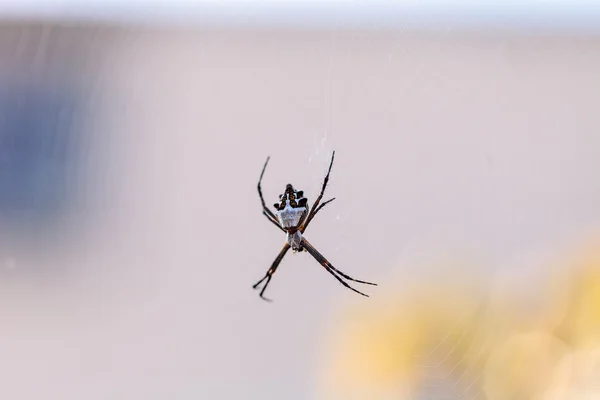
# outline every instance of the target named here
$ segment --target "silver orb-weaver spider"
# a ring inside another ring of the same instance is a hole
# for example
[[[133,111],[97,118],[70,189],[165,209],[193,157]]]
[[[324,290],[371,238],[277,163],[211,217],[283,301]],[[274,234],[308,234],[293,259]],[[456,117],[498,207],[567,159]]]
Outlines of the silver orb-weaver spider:
[[[345,287],[364,296],[370,297],[347,284],[343,279],[370,285],[378,285],[374,283],[354,279],[336,268],[307,241],[303,234],[307,227],[319,210],[336,198],[320,203],[328,182],[335,154],[334,150],[331,160],[330,165],[319,195],[310,210],[307,204],[307,198],[303,197],[303,191],[297,191],[291,184],[287,184],[284,192],[280,197],[280,201],[274,204],[276,214],[267,208],[262,194],[261,183],[269,158],[267,158],[261,173],[258,184],[258,190],[263,209],[263,215],[272,223],[285,233],[287,241],[267,272],[264,277],[252,287],[257,290],[261,283],[267,280],[260,292],[260,297],[265,300],[271,301],[263,296],[266,289],[273,275],[284,257],[290,248],[295,252],[307,251],[311,255],[332,275]]]

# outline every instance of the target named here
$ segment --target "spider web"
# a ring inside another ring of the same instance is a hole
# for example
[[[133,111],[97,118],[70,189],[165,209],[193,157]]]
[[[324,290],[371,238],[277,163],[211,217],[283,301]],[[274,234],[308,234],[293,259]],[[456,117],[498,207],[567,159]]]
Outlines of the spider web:
[[[223,126],[223,122],[210,119],[208,110],[215,106],[224,109],[232,105],[240,108],[229,108],[219,118],[224,120],[245,112],[234,97],[238,93],[248,104],[255,100],[243,96],[237,84],[246,84],[257,76],[267,82],[275,81],[285,74],[262,74],[269,66],[257,59],[263,56],[272,63],[277,57],[273,49],[282,50],[294,63],[280,64],[296,73],[304,73],[302,59],[296,59],[289,55],[302,46],[292,34],[290,43],[286,42],[285,35],[274,40],[273,35],[255,36],[269,46],[253,48],[254,42],[240,41],[245,47],[235,47],[236,39],[215,31],[208,34],[190,47],[181,46],[190,52],[169,52],[161,38],[159,34],[145,42],[149,49],[155,49],[168,55],[151,59],[147,66],[143,50],[122,62],[136,62],[134,70],[119,75],[143,75],[144,71],[152,72],[144,79],[139,79],[134,87],[143,83],[151,88],[153,80],[168,79],[161,87],[179,89],[161,93],[162,104],[187,107],[183,116],[197,122],[198,112],[204,111],[211,124],[203,126],[206,130],[189,130],[189,136],[177,136],[174,141],[200,138],[183,155],[184,162],[178,164],[176,175],[183,175],[185,167],[193,171],[178,183],[202,191],[202,195],[187,201],[181,196],[178,217],[186,223],[181,225],[166,224],[167,229],[174,228],[170,239],[183,242],[169,248],[168,260],[174,268],[140,266],[141,274],[135,273],[132,288],[149,284],[145,279],[149,267],[150,275],[158,281],[152,290],[160,288],[160,299],[173,298],[172,303],[159,303],[164,307],[162,311],[150,307],[141,311],[148,311],[148,320],[153,322],[163,316],[173,323],[173,327],[190,328],[190,337],[170,336],[174,331],[169,324],[161,324],[170,329],[163,332],[170,340],[166,343],[150,335],[143,342],[149,346],[139,348],[141,354],[152,356],[155,349],[167,352],[172,349],[170,345],[177,342],[183,348],[188,345],[193,351],[181,351],[171,365],[167,359],[164,371],[180,378],[169,383],[177,390],[190,390],[198,381],[198,365],[205,359],[214,360],[206,369],[207,378],[197,386],[199,391],[205,390],[202,384],[223,396],[235,398],[233,391],[224,395],[223,390],[236,387],[240,390],[236,397],[301,399],[310,398],[307,393],[311,378],[303,378],[312,373],[315,361],[309,354],[313,343],[319,341],[323,319],[315,318],[324,308],[324,300],[334,296],[347,296],[346,292],[334,282],[329,286],[328,277],[322,280],[324,289],[316,299],[304,290],[315,284],[308,279],[302,282],[302,292],[298,291],[298,296],[281,297],[269,309],[260,302],[255,303],[255,294],[248,287],[254,278],[247,272],[252,268],[254,272],[264,272],[262,263],[271,261],[272,254],[262,254],[256,250],[256,243],[265,243],[264,250],[271,249],[271,243],[266,243],[267,239],[241,229],[245,246],[231,252],[231,226],[238,226],[243,219],[243,226],[251,226],[255,221],[254,217],[256,198],[246,197],[246,192],[236,190],[236,196],[219,196],[232,189],[232,182],[241,187],[249,186],[248,192],[255,196],[255,180],[258,171],[250,171],[247,176],[242,174],[247,167],[250,158],[255,157],[262,166],[264,148],[248,150],[244,145],[252,142],[246,138],[246,126],[238,126],[238,137],[227,132],[228,139],[222,140],[214,130]],[[438,205],[447,199],[443,192],[462,193],[467,201],[471,201],[473,182],[460,179],[464,172],[500,166],[502,173],[510,173],[508,162],[519,158],[518,149],[511,148],[503,166],[498,155],[481,154],[485,148],[476,149],[481,132],[492,128],[487,120],[480,126],[468,125],[479,123],[486,118],[466,118],[473,115],[463,115],[450,126],[457,131],[432,132],[432,136],[420,142],[418,137],[435,125],[428,126],[422,130],[412,130],[414,126],[402,124],[407,113],[423,111],[411,123],[435,119],[448,104],[435,101],[441,91],[452,92],[465,90],[461,82],[451,81],[447,68],[454,72],[467,67],[474,53],[466,52],[466,63],[460,53],[474,43],[458,46],[443,39],[452,27],[442,24],[436,25],[434,32],[440,40],[428,36],[432,31],[405,41],[405,35],[414,33],[400,27],[390,29],[373,21],[367,32],[343,28],[337,15],[334,19],[326,24],[326,33],[319,31],[316,36],[302,36],[322,53],[312,57],[311,61],[318,57],[318,83],[309,82],[311,97],[302,99],[302,105],[315,101],[317,111],[308,115],[308,128],[300,135],[289,135],[284,131],[268,138],[260,137],[262,143],[271,143],[280,154],[269,168],[269,181],[275,185],[278,169],[283,183],[294,173],[303,174],[299,189],[304,189],[312,202],[319,191],[333,151],[337,150],[330,183],[323,200],[336,197],[336,201],[323,210],[310,235],[322,235],[328,239],[324,245],[332,247],[339,256],[344,252],[348,261],[345,265],[340,262],[340,267],[352,275],[369,280],[371,272],[390,270],[391,266],[388,260],[404,252],[405,237],[417,234],[432,221],[443,220],[450,209]],[[428,400],[483,399],[481,371],[472,361],[467,362],[460,350],[467,348],[476,360],[484,345],[470,338],[475,335],[471,315],[457,315],[454,323],[433,333],[429,351],[414,361],[418,367],[421,384],[408,398]],[[44,31],[39,37],[22,31],[18,48],[21,54],[34,54],[31,65],[44,66],[44,56],[54,54],[48,47],[52,45],[51,32]],[[147,201],[154,205],[162,205],[162,197],[153,203],[150,194],[154,194],[154,180],[163,186],[166,175],[152,176],[153,169],[139,168],[139,175],[131,174],[143,179],[142,189],[148,185],[148,191],[141,190],[135,201]],[[586,194],[588,199],[597,199],[597,191],[593,190],[594,180],[590,178],[584,183],[590,190],[576,192],[577,186],[554,192],[546,190],[566,205],[572,206],[572,200],[559,194],[568,193],[573,198]],[[492,41],[476,51],[484,54],[483,61],[492,64],[502,63],[502,57],[493,57],[493,53],[504,52],[506,45],[502,42]],[[480,204],[475,200],[472,212],[464,215],[481,219],[496,227],[506,225],[506,220],[489,217],[488,209],[476,209]],[[152,142],[156,139],[177,132],[183,125],[159,125],[165,131],[143,138],[143,129],[136,133],[135,140]],[[206,55],[199,56],[193,68],[177,68],[177,64],[190,60],[185,56],[200,49],[206,50]],[[461,162],[458,158],[468,158],[474,155],[488,164],[466,164],[465,171],[455,166]],[[140,146],[145,151],[155,149],[157,154],[168,153],[170,141],[156,141],[156,148]],[[597,146],[586,146],[588,153],[588,171],[594,171],[597,164],[594,151]],[[422,49],[431,54],[443,56],[444,64],[432,67],[428,58],[423,56]],[[20,260],[11,253],[5,260],[6,269],[11,269],[20,266]],[[574,165],[582,153],[557,153]],[[275,115],[266,112],[252,119],[245,116],[249,122],[274,119]],[[539,156],[533,140],[528,150],[526,145],[527,159]],[[142,233],[160,230],[160,225],[143,225],[137,232]],[[549,189],[541,181],[518,181],[524,187],[531,182],[535,188]],[[284,268],[276,279],[278,285],[294,285],[285,279]],[[160,73],[150,64],[160,58],[166,73]],[[546,46],[518,48],[534,51],[535,55],[544,54]],[[398,137],[399,148],[390,148],[389,143],[382,141],[391,137]],[[142,213],[126,224],[134,227],[145,220]],[[227,210],[239,210],[238,204],[253,205],[233,215],[227,215]],[[256,138],[270,129],[266,123],[255,130]],[[499,88],[480,83],[483,90],[478,94],[485,94]],[[197,261],[216,253],[220,256],[203,265]],[[252,17],[252,7],[246,6],[239,18]],[[366,120],[366,124],[359,126],[349,126],[346,120]],[[561,213],[549,213],[541,218],[549,221],[561,217]],[[572,122],[586,119],[578,118],[573,120],[562,120],[571,135]],[[158,106],[153,114],[148,112],[149,122],[156,122],[153,118],[162,113]],[[463,128],[476,134],[466,140],[460,135]],[[196,316],[206,318],[202,326],[186,325],[193,320],[202,320]],[[246,75],[239,72],[247,59],[251,71]],[[203,214],[196,211],[205,204],[211,204],[210,212]],[[551,179],[567,181],[557,168]],[[275,196],[281,187],[269,184],[269,192]],[[191,264],[191,269],[179,269],[179,264],[186,260]],[[584,181],[580,173],[571,176],[570,182]],[[131,371],[139,370],[137,363],[123,364]],[[240,53],[231,55],[211,50],[217,48]],[[568,64],[569,57],[559,60],[557,69]],[[272,89],[265,97],[276,97],[283,94]],[[234,253],[257,256],[251,262]],[[576,99],[570,88],[562,85],[570,99]],[[355,255],[367,259],[366,263],[352,262]],[[248,85],[248,92],[264,88],[260,85]],[[217,76],[218,86],[212,86],[211,79],[213,72]],[[122,348],[126,354],[131,351],[130,343],[124,343]],[[591,46],[585,62],[593,61],[593,52]],[[421,163],[406,162],[408,157],[425,160]],[[180,113],[169,114],[170,121],[175,123]],[[406,181],[411,175],[428,182]],[[197,98],[185,97],[191,92],[205,102],[196,103]],[[433,174],[447,178],[447,182],[432,179]],[[332,258],[336,264],[341,257],[336,257],[328,251],[325,255]],[[295,75],[283,79],[278,83],[295,81]],[[124,148],[138,147],[135,142],[126,142]],[[131,346],[139,342],[137,334],[131,337]],[[552,139],[545,136],[538,143],[548,144]],[[501,72],[497,65],[489,66],[491,72]],[[341,2],[335,6],[340,13],[345,5]],[[524,164],[520,163],[531,170],[536,169],[537,165]],[[242,385],[230,385],[232,379],[241,381]],[[189,72],[192,77],[188,82],[182,76]],[[394,104],[386,104],[391,100],[403,105],[404,109]],[[424,14],[415,15],[415,20],[427,18]],[[454,176],[444,175],[445,170],[456,172]],[[516,221],[527,215],[511,215]],[[352,108],[353,101],[360,105],[363,109]],[[588,208],[587,218],[597,207]],[[356,118],[350,113],[356,113],[367,118]],[[133,162],[133,168],[147,166]],[[114,277],[121,279],[123,274],[120,270]],[[584,116],[586,111],[584,107],[577,111]],[[486,186],[490,193],[502,194]],[[262,224],[266,224],[262,216],[256,215]],[[388,282],[372,279],[383,286]],[[198,78],[202,85],[191,85]],[[228,82],[232,75],[240,80]],[[287,155],[294,161],[286,165]],[[191,194],[191,190],[184,190],[179,194]],[[156,298],[158,290],[147,297]],[[386,89],[393,84],[392,95]],[[179,203],[164,202],[167,207]],[[201,258],[194,258],[197,253],[204,253]],[[475,74],[475,79],[484,80],[482,76]],[[402,173],[407,165],[413,169]],[[502,189],[510,193],[511,185]],[[507,196],[502,200],[510,201],[513,197]],[[174,69],[168,70],[168,64],[173,64]],[[247,235],[254,241],[245,242]],[[531,103],[532,110],[540,106]],[[358,88],[351,83],[355,81],[359,82]],[[566,162],[559,166],[566,170]],[[406,269],[406,276],[414,272]],[[368,243],[363,243],[363,238],[369,238]],[[37,47],[39,51],[26,52]],[[415,103],[421,109],[411,108]],[[541,83],[537,89],[547,87]],[[142,99],[144,90],[140,96],[133,99]],[[283,109],[294,108],[288,104]],[[501,132],[506,137],[511,132]],[[203,48],[203,40],[209,44]],[[217,154],[221,150],[228,155]],[[198,161],[206,156],[206,162]],[[190,359],[185,359],[186,354],[191,355]],[[193,366],[186,370],[185,364]],[[133,385],[144,380],[135,381],[135,375]],[[126,45],[120,50],[129,50]],[[214,223],[217,216],[220,224]],[[319,224],[326,229],[317,229]],[[195,256],[186,259],[186,254]],[[577,78],[570,76],[569,82]],[[461,208],[455,203],[451,207]],[[420,219],[412,218],[415,213]],[[350,270],[344,269],[350,263]],[[161,274],[168,269],[168,275]],[[575,106],[583,105],[574,101]],[[436,164],[428,170],[428,165]],[[554,199],[546,199],[549,204]],[[277,365],[270,370],[269,365]],[[371,99],[364,103],[363,98]],[[409,144],[415,147],[406,149]],[[456,157],[449,157],[454,152]],[[380,257],[375,261],[370,258]],[[269,198],[267,204],[273,203]]]
[[[487,399],[482,389],[483,362],[483,343],[469,342],[477,329],[477,318],[482,318],[486,305],[482,305],[480,313],[475,316],[468,313],[456,316],[456,322],[449,331],[440,331],[435,335],[437,342],[431,343],[429,353],[421,356],[413,361],[419,370],[417,379],[420,383],[416,389],[399,398],[410,400],[466,400]],[[336,104],[344,95],[335,91],[334,78],[338,64],[336,57],[340,31],[336,21],[330,30],[329,53],[324,74],[323,95],[323,130],[314,132],[312,137],[313,149],[308,158],[309,165],[314,164],[319,168],[312,167],[313,182],[320,182],[312,187],[311,193],[318,193],[337,138],[345,133],[338,130],[339,119],[344,117],[342,113],[336,113]],[[401,27],[394,30],[395,39],[390,46],[386,57],[381,60],[381,69],[377,74],[384,78],[392,74],[391,65],[394,60],[403,57],[411,57],[410,50],[401,46],[405,29]],[[437,77],[424,75],[425,68],[421,68],[417,65],[413,71],[413,76],[403,78],[432,82],[426,90],[435,91]],[[345,250],[351,242],[349,232],[342,230],[335,248],[336,252]],[[338,171],[342,169],[344,174],[352,174],[352,165],[348,161],[343,168],[337,165]],[[344,219],[346,213],[334,203],[340,212],[336,210],[336,223]],[[330,184],[323,199],[333,197]],[[355,37],[353,34],[348,50],[350,54]],[[332,179],[335,183],[336,162],[334,162]],[[466,360],[467,355],[463,350],[468,347],[471,360]],[[443,45],[439,44],[437,49],[444,52]]]
[[[418,378],[420,384],[417,390],[409,395],[409,399],[437,400],[486,399],[481,389],[483,369],[474,367],[472,363],[465,360],[466,354],[459,350],[460,346],[470,347],[477,354],[475,358],[479,358],[480,362],[484,361],[481,357],[481,351],[477,350],[478,343],[469,343],[469,338],[475,329],[472,316],[457,316],[456,322],[448,332],[440,332],[441,337],[438,343],[433,345],[431,351],[423,357],[415,360],[417,367],[420,371]]]

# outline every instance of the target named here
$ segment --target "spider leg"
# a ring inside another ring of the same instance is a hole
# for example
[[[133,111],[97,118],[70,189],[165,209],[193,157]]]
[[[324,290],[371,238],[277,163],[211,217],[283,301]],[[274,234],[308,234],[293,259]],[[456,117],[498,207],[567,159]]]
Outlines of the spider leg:
[[[279,224],[277,223],[277,219],[273,212],[267,208],[266,203],[265,203],[262,191],[261,186],[262,179],[268,163],[270,158],[271,157],[267,157],[267,159],[263,167],[259,180],[257,187],[259,195],[263,209],[263,214],[265,214],[270,221],[274,223],[277,227],[283,230]]]
[[[262,288],[260,294],[261,298],[267,301],[272,301],[264,296],[263,295],[273,275],[287,252],[290,248],[290,244],[286,243],[276,258],[267,272],[264,277],[255,284],[253,286],[254,289],[257,289],[262,282],[266,280],[265,284]]]
[[[307,218],[305,223],[304,224],[304,229],[305,231],[306,227],[308,224],[317,213],[320,209],[321,209],[326,205],[334,200],[335,200],[335,197],[324,202],[317,207],[311,217],[311,213]]]
[[[270,222],[271,222],[282,231],[285,232],[285,230],[281,227],[279,223],[274,220],[264,211],[263,210],[263,215],[265,215]]]
[[[369,296],[357,290],[350,286],[340,278],[337,274],[338,274],[347,279],[355,282],[367,284],[372,285],[377,285],[374,283],[372,283],[355,279],[345,274],[337,269],[322,255],[304,238],[302,238],[302,247],[310,254],[329,272],[341,283],[346,287],[364,296],[369,297]]]
[[[336,278],[342,285],[351,290],[363,296],[368,297],[370,297],[366,294],[365,294],[354,288],[349,285],[338,276],[334,271],[330,269],[324,264],[322,264],[328,272]]]
[[[318,207],[321,200],[324,194],[324,192],[328,183],[331,170],[335,155],[335,151],[333,151],[331,160],[329,168],[324,180],[321,191],[318,197],[313,205],[305,223],[304,223],[301,229],[302,234],[316,213],[320,208]]]
[[[377,286],[378,284],[360,280],[353,278],[348,275],[337,269],[323,256],[303,237],[302,240],[302,246],[305,248],[321,263],[325,262],[329,268],[336,272],[343,277],[347,279],[355,282],[360,283]]]
[[[314,214],[315,214],[322,208],[329,203],[335,200],[337,198],[332,198],[328,200],[319,205],[319,207],[315,210]]]

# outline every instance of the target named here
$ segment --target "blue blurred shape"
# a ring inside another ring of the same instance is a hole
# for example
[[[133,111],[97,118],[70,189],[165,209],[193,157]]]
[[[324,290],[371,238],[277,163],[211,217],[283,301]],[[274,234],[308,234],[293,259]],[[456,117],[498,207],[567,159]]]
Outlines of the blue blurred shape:
[[[70,86],[54,85],[23,84],[19,85],[5,85],[0,88],[0,217],[3,224],[29,225],[56,219],[68,210],[73,191],[69,184],[70,178],[77,168],[76,157],[77,143],[74,129],[75,115],[77,105],[75,92]]]

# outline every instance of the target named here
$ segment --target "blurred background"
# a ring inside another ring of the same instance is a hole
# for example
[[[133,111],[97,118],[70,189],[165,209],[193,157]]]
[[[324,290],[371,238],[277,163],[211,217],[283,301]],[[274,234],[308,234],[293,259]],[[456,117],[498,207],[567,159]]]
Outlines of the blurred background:
[[[598,149],[600,145],[600,7],[586,1],[406,2],[128,1],[27,1],[1,3],[0,10],[0,398],[13,399],[593,399],[600,398],[600,190]],[[326,195],[337,199],[316,217],[305,237],[339,269],[356,278],[379,283],[378,287],[356,287],[372,296],[365,299],[339,285],[308,253],[287,254],[265,294],[275,302],[264,303],[251,286],[263,276],[286,240],[262,215],[256,186],[265,158],[272,156],[262,184],[267,205],[274,203],[288,182],[306,193],[310,204],[318,195],[333,149],[337,153]]]

